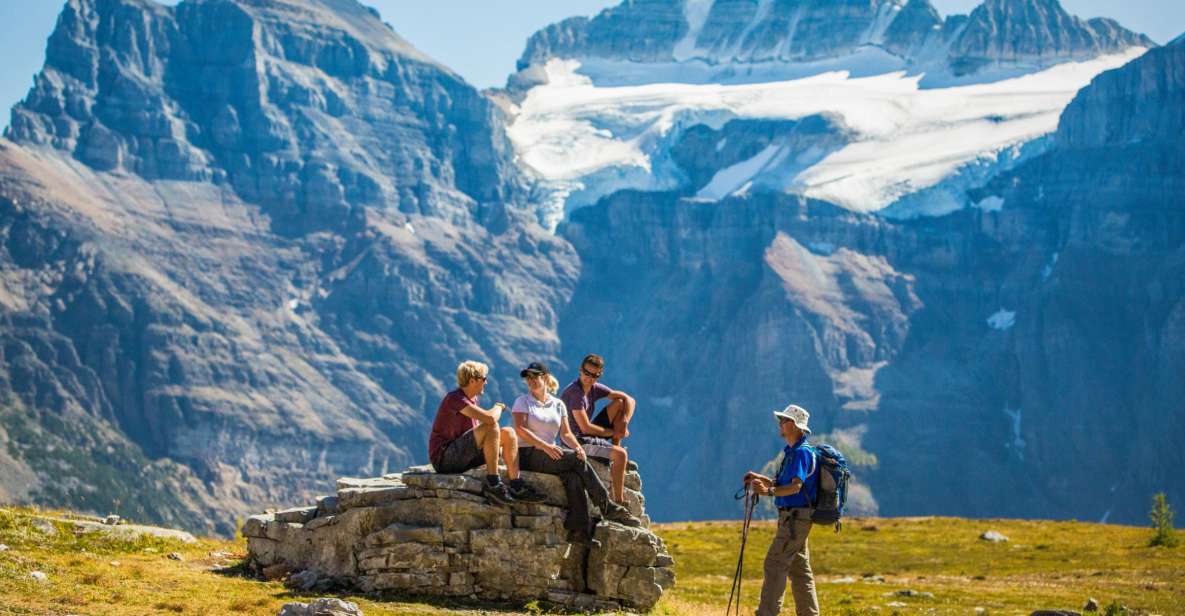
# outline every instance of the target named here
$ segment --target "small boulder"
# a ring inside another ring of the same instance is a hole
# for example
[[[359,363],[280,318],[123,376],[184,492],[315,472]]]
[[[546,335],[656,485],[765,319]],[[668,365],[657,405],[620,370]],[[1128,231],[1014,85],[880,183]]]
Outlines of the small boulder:
[[[176,561],[183,561],[184,559],[180,553],[176,552],[172,552],[167,555],[168,559]]]
[[[9,550],[9,546],[8,546],[4,544],[0,544],[0,552],[4,552]]]
[[[283,606],[278,616],[363,616],[363,613],[355,603],[333,598],[320,598],[309,604],[301,603],[288,603]]]
[[[32,579],[39,583],[48,583],[48,576],[44,572],[38,571],[34,571],[29,574]]]
[[[103,524],[108,525],[118,525],[121,520],[120,516],[116,515],[108,515],[103,519]]]
[[[261,571],[263,578],[269,581],[281,579],[291,571],[291,567],[284,563],[279,563],[273,565],[264,567]]]
[[[319,577],[316,571],[310,569],[298,572],[291,575],[285,580],[284,585],[289,589],[305,591],[311,590],[317,583]]]
[[[1084,612],[1095,612],[1099,611],[1100,607],[1099,601],[1092,597],[1087,600],[1086,604],[1082,608]]]
[[[922,591],[918,591],[911,589],[903,589],[897,591],[894,595],[904,597],[925,598],[930,599],[934,598],[933,593]]]
[[[1067,610],[1036,610],[1029,615],[1032,616],[1083,616],[1078,612]]]
[[[994,543],[1005,542],[1009,541],[1008,537],[994,530],[989,530],[982,533],[978,539]]]

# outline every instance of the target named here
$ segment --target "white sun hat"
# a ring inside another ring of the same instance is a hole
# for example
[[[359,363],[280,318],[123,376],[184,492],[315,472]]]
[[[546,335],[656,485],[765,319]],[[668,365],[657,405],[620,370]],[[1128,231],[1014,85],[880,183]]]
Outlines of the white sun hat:
[[[791,404],[779,411],[772,412],[777,419],[784,419],[793,422],[799,429],[808,434],[811,433],[808,423],[810,415],[808,411],[801,407],[793,404]]]

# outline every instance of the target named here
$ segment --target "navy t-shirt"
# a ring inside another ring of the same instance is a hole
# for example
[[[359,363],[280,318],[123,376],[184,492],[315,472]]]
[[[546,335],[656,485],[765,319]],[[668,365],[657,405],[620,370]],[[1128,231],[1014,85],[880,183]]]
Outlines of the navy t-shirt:
[[[775,498],[775,506],[780,507],[812,507],[817,495],[818,478],[816,454],[808,444],[805,435],[794,445],[785,447],[783,460],[778,475],[775,479],[775,486],[785,486],[790,484],[795,477],[799,478],[803,483],[803,487],[798,493],[788,496],[780,496]]]

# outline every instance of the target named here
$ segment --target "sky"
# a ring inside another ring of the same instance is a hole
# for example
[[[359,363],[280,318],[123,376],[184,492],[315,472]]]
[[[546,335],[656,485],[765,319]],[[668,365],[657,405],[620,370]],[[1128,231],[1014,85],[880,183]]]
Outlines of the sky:
[[[362,0],[380,11],[384,19],[415,46],[453,69],[478,87],[503,86],[532,32],[569,16],[594,14],[621,0]],[[45,42],[52,30],[63,2],[58,0],[0,0],[0,126],[6,127],[9,121],[8,110],[26,94],[44,61]],[[1128,28],[1146,34],[1158,43],[1165,43],[1185,31],[1185,0],[1061,0],[1068,12],[1086,18],[1100,16],[1112,17]],[[931,0],[942,15],[970,12],[981,0]]]

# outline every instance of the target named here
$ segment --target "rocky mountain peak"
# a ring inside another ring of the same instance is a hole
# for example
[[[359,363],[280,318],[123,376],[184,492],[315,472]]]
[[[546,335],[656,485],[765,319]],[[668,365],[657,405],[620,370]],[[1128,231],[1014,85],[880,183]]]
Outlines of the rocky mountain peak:
[[[1003,63],[1018,63],[1040,66],[1069,59],[1081,59],[1120,51],[1132,47],[1154,47],[1154,43],[1145,36],[1129,31],[1110,19],[1083,20],[1067,12],[1057,0],[988,0],[972,11],[950,48],[950,63],[955,72],[961,74],[973,72],[987,65]]]
[[[488,210],[522,199],[522,184],[504,139],[498,108],[454,73],[417,51],[380,20],[377,13],[352,0],[201,0],[168,7],[146,0],[71,0],[63,11],[48,46],[46,65],[26,99],[14,108],[8,137],[16,142],[57,147],[99,171],[121,170],[149,179],[201,180],[229,184],[242,198],[267,205],[281,225],[299,217],[318,226],[342,220],[351,209],[364,206],[436,215],[452,219],[488,216]]]
[[[880,49],[908,64],[923,63],[935,69],[946,63],[956,75],[971,73],[987,66],[1003,64],[1042,67],[1061,61],[1089,58],[1138,46],[1153,47],[1152,41],[1108,19],[1083,20],[1067,13],[1057,0],[988,0],[969,15],[955,15],[944,21],[929,0],[652,0],[624,2],[592,18],[574,18],[549,26],[532,36],[518,64],[520,70],[543,64],[550,58],[649,63],[694,62],[716,65],[780,62],[810,62],[838,58],[873,49]]]

